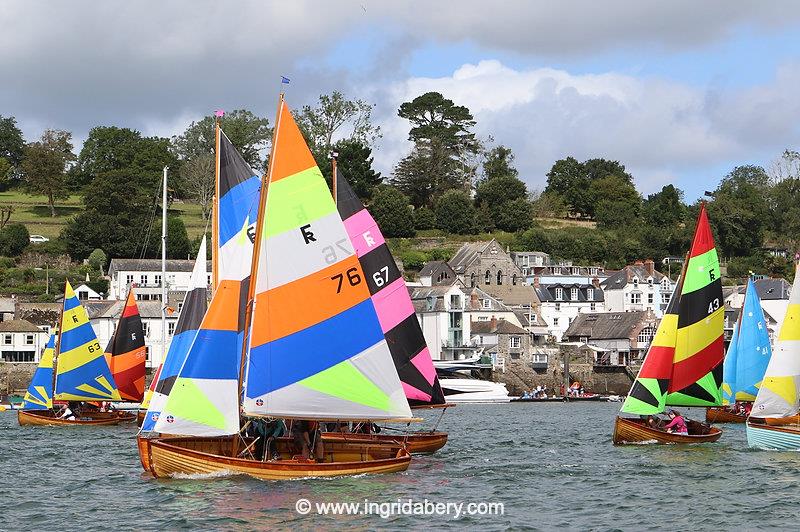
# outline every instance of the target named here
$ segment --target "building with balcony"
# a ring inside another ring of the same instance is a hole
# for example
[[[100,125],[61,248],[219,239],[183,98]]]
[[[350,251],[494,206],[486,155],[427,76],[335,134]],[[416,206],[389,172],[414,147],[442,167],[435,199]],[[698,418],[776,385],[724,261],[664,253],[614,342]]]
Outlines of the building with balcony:
[[[520,269],[525,277],[526,276],[530,275],[534,268],[548,266],[550,263],[550,255],[543,252],[526,252],[511,252],[510,254],[515,263]]]
[[[0,360],[7,362],[25,362],[38,363],[42,352],[48,340],[48,332],[25,320],[19,319],[0,321]]]
[[[174,307],[182,301],[189,286],[195,260],[179,260],[171,259],[166,261],[166,279],[162,278],[161,259],[112,259],[109,268],[110,285],[108,298],[112,300],[124,300],[132,285],[136,285],[136,299],[140,301],[160,301],[162,296],[162,286],[165,282],[168,293],[168,305]],[[211,261],[208,261],[207,267],[208,275],[208,284],[211,285]]]
[[[575,345],[588,347],[593,353],[595,366],[626,366],[643,358],[656,332],[658,320],[652,310],[638,311],[594,313],[582,313],[578,315],[563,335],[563,341]]]
[[[541,302],[540,309],[542,316],[548,325],[548,333],[558,342],[562,341],[565,332],[580,313],[597,313],[605,311],[604,295],[599,283],[592,284],[568,283],[540,284],[535,277],[534,286]]]

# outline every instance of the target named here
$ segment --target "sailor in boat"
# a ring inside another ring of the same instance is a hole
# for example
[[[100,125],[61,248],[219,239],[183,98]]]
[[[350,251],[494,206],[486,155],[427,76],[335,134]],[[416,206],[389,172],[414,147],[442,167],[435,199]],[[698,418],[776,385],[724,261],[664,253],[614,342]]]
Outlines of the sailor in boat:
[[[254,456],[263,461],[269,458],[273,460],[277,460],[281,458],[275,447],[275,439],[286,435],[286,425],[282,419],[269,420],[262,418],[252,418],[246,425],[245,435],[254,439],[253,449]]]
[[[666,431],[671,433],[686,434],[688,435],[688,428],[686,424],[685,419],[681,416],[679,412],[673,409],[669,413],[670,422],[663,427]]]
[[[291,435],[295,444],[295,448],[300,450],[304,459],[309,459],[312,448],[314,451],[314,456],[317,461],[322,461],[324,457],[324,450],[318,423],[313,421],[301,420],[294,420],[291,425]]]
[[[77,410],[77,403],[69,402],[67,405],[63,405],[58,415],[58,419],[63,419],[71,421],[76,420]]]

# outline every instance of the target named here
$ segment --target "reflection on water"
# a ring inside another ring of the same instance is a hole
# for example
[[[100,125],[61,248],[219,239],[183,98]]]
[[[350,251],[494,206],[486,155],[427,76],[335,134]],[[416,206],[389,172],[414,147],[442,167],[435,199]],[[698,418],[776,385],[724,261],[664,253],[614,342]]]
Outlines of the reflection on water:
[[[154,480],[140,471],[132,426],[72,428],[18,427],[14,412],[0,414],[3,447],[0,456],[2,529],[52,529],[66,522],[69,529],[137,528],[264,529],[277,528],[345,527],[358,529],[439,527],[496,529],[527,527],[546,529],[639,529],[653,527],[676,529],[788,528],[794,525],[800,494],[800,453],[748,450],[743,425],[727,425],[719,443],[693,446],[651,445],[614,447],[609,440],[619,404],[586,403],[560,404],[464,405],[448,411],[440,426],[451,433],[448,445],[436,455],[416,457],[406,473],[319,480],[261,481],[239,476],[210,479]],[[458,521],[442,516],[395,516],[385,520],[376,515],[330,516],[298,515],[294,505],[301,497],[313,502],[389,502],[408,498],[446,502],[504,502],[504,516],[465,517]],[[689,416],[703,417],[696,409]]]

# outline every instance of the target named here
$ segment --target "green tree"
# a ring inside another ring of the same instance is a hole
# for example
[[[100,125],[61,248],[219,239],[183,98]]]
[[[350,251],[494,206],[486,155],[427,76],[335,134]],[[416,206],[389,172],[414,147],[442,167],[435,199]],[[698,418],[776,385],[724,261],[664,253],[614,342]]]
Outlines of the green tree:
[[[265,165],[260,153],[269,145],[272,132],[267,118],[258,117],[249,110],[239,109],[226,114],[220,120],[221,127],[227,137],[248,164],[257,172],[262,171]],[[172,147],[179,159],[185,160],[194,158],[201,154],[215,154],[215,116],[207,116],[198,122],[192,122],[188,128],[181,134],[172,138]]]
[[[25,157],[22,163],[21,168],[29,191],[35,194],[47,195],[51,216],[55,216],[54,200],[68,197],[68,192],[66,178],[66,170],[75,157],[72,151],[71,133],[59,130],[46,130],[39,141],[31,143],[25,148]]]
[[[370,211],[380,228],[385,237],[410,237],[415,235],[413,214],[408,197],[398,190],[389,186],[381,186],[375,191],[370,207]]]
[[[380,173],[375,171],[372,166],[373,162],[372,149],[367,145],[357,140],[341,140],[335,144],[333,149],[338,153],[337,168],[347,180],[355,192],[362,201],[368,201],[383,179]]]
[[[189,198],[197,202],[201,208],[201,214],[204,221],[210,217],[215,190],[215,157],[211,154],[203,153],[195,156],[183,162],[181,166],[181,177]]]
[[[97,248],[93,250],[90,254],[88,258],[88,262],[91,267],[96,270],[100,270],[106,266],[108,260],[107,256],[102,249]]]
[[[652,226],[666,227],[670,227],[686,221],[688,211],[686,206],[683,201],[683,191],[677,188],[673,184],[663,186],[661,191],[657,193],[649,195],[642,205],[642,216],[645,224]]]
[[[456,152],[463,150],[475,152],[480,147],[471,129],[475,124],[474,118],[467,107],[458,105],[438,92],[428,92],[402,104],[397,115],[411,122],[412,127],[409,133],[409,140],[416,142],[427,142],[438,140],[447,151]]]
[[[507,201],[496,207],[492,212],[492,217],[496,227],[501,230],[509,232],[523,231],[529,229],[533,224],[533,212],[532,205],[526,198],[523,197]]]
[[[446,232],[456,234],[474,234],[476,229],[475,225],[475,208],[470,198],[465,192],[458,190],[451,190],[444,193],[437,201],[435,211],[437,228]]]
[[[138,131],[127,128],[121,128],[113,126],[99,126],[91,129],[87,138],[78,156],[77,164],[73,172],[76,187],[80,189],[87,184],[96,176],[103,173],[131,167],[136,156],[138,144],[142,137]]]
[[[773,232],[777,241],[793,250],[798,249],[800,242],[800,204],[797,200],[800,196],[800,178],[788,177],[776,183],[771,189],[768,194],[771,221],[770,228]]]
[[[192,258],[193,252],[192,246],[187,233],[185,225],[182,219],[176,216],[168,216],[167,221],[167,257],[173,259],[185,259]],[[160,251],[160,240],[158,248]]]
[[[589,190],[590,194],[597,199],[595,203],[595,216],[598,227],[605,228],[623,227],[631,224],[638,218],[641,205],[641,198],[633,185],[627,180],[614,174],[609,174],[604,177],[592,180]]]
[[[0,232],[0,255],[10,257],[19,256],[29,244],[29,234],[25,225],[18,223],[13,223],[4,227]]]
[[[476,204],[485,204],[491,209],[498,207],[509,201],[520,199],[525,199],[527,195],[527,189],[524,183],[519,179],[511,175],[502,175],[489,179],[485,180],[479,184],[476,190],[475,199]]]
[[[518,177],[518,170],[513,166],[514,155],[510,148],[500,145],[486,152],[486,158],[483,163],[483,176],[484,180],[489,180],[498,177]]]
[[[379,127],[372,124],[371,115],[374,105],[361,100],[349,100],[340,91],[335,91],[329,95],[325,94],[319,96],[317,105],[313,107],[306,105],[295,115],[295,119],[320,167],[324,166],[335,141],[333,137],[340,137],[341,140],[354,142],[368,148],[381,136]]]
[[[422,230],[433,229],[436,225],[436,217],[434,212],[429,207],[421,207],[414,210],[414,228],[417,230]]]
[[[12,183],[11,179],[12,177],[12,170],[13,168],[10,162],[4,157],[0,157],[0,191],[4,191],[8,189]]]
[[[768,225],[769,206],[764,192],[769,187],[769,177],[761,166],[746,165],[734,168],[721,182],[713,194],[713,200],[708,205],[709,218],[714,228],[719,248],[725,257],[748,256],[762,246],[765,232]]]
[[[572,157],[556,161],[547,175],[547,187],[544,192],[558,194],[569,207],[571,213],[594,219],[597,203],[605,198],[596,195],[592,192],[591,185],[594,181],[613,175],[625,181],[632,186],[632,176],[625,170],[625,166],[618,162],[599,158],[591,159],[581,163]]]
[[[391,183],[409,197],[415,207],[427,206],[432,207],[439,196],[447,190],[456,189],[465,190],[465,176],[447,150],[439,141],[434,140],[430,143],[424,144],[417,144],[409,155],[401,160],[395,167]]]
[[[0,157],[4,158],[10,164],[12,168],[18,168],[21,163],[24,156],[25,142],[21,131],[16,124],[16,119],[12,116],[6,117],[0,116]]]

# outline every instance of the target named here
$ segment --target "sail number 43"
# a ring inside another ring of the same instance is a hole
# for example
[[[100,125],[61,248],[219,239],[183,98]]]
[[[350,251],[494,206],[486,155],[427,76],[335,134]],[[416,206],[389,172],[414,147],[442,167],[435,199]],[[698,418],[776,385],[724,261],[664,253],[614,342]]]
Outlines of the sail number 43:
[[[720,303],[719,298],[716,298],[710,302],[709,305],[708,310],[708,314],[710,314],[719,309],[720,305]]]
[[[345,277],[347,278],[348,283],[352,286],[356,286],[362,282],[361,276],[359,274],[357,268],[354,267],[347,270],[344,274],[340,273],[335,275],[331,277],[331,280],[335,280],[338,281],[337,290],[337,294],[341,292]]]

